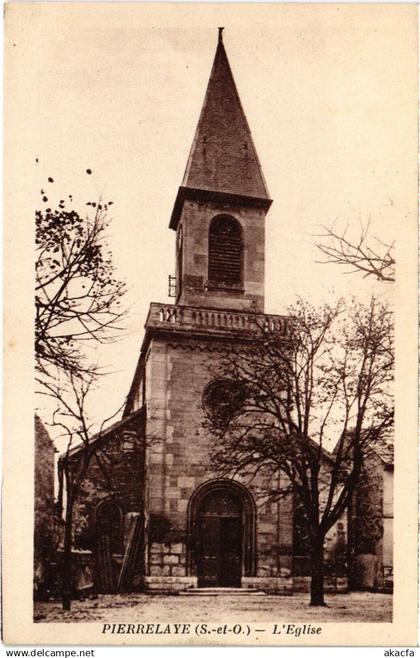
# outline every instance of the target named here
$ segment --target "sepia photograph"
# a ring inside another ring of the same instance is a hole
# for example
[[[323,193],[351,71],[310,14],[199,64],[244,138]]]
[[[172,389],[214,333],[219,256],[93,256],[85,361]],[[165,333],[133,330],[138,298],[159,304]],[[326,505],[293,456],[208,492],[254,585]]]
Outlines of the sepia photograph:
[[[417,606],[416,248],[417,234],[417,8],[407,5],[240,4],[20,3],[5,6],[6,166],[5,268],[8,275],[5,336],[6,408],[5,416],[4,623],[6,641],[14,643],[177,644],[381,644],[415,642]],[[23,555],[19,587],[13,554],[18,545]]]

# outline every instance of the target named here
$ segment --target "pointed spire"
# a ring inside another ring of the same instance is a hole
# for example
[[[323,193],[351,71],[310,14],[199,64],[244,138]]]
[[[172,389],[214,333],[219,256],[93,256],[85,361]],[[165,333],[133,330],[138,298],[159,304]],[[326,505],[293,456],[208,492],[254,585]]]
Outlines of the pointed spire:
[[[182,185],[184,187],[264,199],[269,199],[269,196],[251,134],[239,97],[223,43],[223,27],[219,27],[217,49],[200,117],[190,153]]]

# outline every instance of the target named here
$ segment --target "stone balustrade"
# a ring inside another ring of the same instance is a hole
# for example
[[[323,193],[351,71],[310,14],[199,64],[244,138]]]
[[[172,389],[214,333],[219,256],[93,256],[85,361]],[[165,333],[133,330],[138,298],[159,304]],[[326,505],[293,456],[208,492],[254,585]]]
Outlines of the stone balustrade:
[[[185,307],[176,305],[151,303],[145,328],[164,328],[176,330],[193,331],[201,330],[212,331],[217,333],[244,332],[256,331],[257,326],[264,326],[273,331],[285,332],[289,318],[285,316],[249,313],[237,311],[230,311],[215,309],[208,309],[197,307]]]

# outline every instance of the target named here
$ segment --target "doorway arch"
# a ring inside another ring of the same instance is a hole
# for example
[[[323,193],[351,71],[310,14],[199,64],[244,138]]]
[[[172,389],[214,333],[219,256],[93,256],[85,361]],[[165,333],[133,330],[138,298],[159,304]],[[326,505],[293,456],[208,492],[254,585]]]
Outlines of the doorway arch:
[[[251,495],[243,485],[232,480],[212,480],[203,484],[196,489],[189,502],[188,513],[188,521],[187,566],[189,575],[197,576],[199,587],[240,587],[242,576],[253,576],[255,572],[255,505]]]
[[[123,516],[120,506],[112,499],[105,499],[98,504],[96,511],[96,537],[98,541],[102,537],[106,537],[111,554],[121,554],[123,551]]]

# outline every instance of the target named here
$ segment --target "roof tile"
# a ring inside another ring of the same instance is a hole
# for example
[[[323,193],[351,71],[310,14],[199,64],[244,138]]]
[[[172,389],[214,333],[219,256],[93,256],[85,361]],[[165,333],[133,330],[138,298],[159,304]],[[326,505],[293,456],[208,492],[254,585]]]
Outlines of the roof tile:
[[[251,134],[239,97],[223,43],[219,40],[202,110],[190,153],[182,185],[186,188],[200,189],[266,199],[270,199]]]

